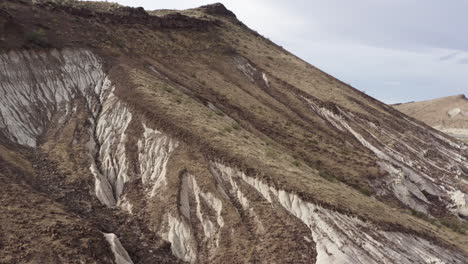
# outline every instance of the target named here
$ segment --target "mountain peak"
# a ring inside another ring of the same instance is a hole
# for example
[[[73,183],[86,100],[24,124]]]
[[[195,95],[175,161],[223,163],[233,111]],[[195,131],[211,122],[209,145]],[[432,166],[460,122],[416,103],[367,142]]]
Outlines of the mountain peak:
[[[213,4],[206,5],[199,7],[202,9],[207,13],[213,15],[224,16],[229,17],[236,18],[236,16],[233,12],[228,9],[221,3],[215,3]]]
[[[466,94],[459,94],[455,95],[452,95],[438,98],[432,99],[433,100],[448,100],[453,99],[451,100],[458,99],[465,99],[466,101],[467,97],[464,95]],[[427,100],[430,101],[431,101],[431,100]]]

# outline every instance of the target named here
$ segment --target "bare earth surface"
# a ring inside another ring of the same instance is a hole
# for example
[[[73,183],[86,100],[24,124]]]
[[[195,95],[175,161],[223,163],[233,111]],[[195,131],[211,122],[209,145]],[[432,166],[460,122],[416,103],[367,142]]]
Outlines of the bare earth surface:
[[[248,28],[220,3],[182,11],[167,10],[151,11],[104,2],[4,0],[0,4],[0,263],[319,263],[466,263],[468,248],[468,149],[466,145],[368,96],[312,66]],[[457,121],[466,114],[462,104],[447,109]]]

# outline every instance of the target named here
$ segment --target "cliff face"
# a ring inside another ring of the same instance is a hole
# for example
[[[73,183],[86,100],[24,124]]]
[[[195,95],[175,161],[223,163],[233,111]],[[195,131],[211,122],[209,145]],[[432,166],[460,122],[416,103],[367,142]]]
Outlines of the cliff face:
[[[1,207],[0,263],[33,263],[45,258],[48,263],[233,263],[463,263],[466,257],[467,179],[468,171],[466,146],[409,118],[309,65],[247,28],[220,4],[182,11],[161,11],[149,12],[103,3],[71,2],[65,5],[47,2],[5,1],[0,4],[0,46],[2,50],[0,57],[0,175],[4,190],[0,198],[7,207]]]

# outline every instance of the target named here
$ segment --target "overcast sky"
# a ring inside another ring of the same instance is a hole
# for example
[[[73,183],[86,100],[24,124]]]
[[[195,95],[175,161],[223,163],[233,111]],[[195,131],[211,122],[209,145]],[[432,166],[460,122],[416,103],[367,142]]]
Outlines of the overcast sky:
[[[374,97],[387,103],[393,103],[427,99],[458,94],[468,94],[468,36],[467,32],[468,20],[468,0],[339,0],[220,0],[224,5],[235,13],[239,19],[252,28],[312,64]],[[162,9],[183,9],[195,7],[214,2],[202,0],[117,0],[116,2],[131,6],[142,6],[147,10]]]

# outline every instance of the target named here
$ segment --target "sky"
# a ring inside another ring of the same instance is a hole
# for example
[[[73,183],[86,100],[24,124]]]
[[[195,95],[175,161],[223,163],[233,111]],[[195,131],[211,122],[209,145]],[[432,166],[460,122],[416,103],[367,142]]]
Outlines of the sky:
[[[358,89],[386,103],[394,103],[425,100],[440,97],[461,94],[468,94],[468,35],[466,31],[468,24],[468,0],[327,0],[218,0],[236,14],[238,18],[248,26],[306,61]],[[202,0],[113,0],[121,4],[136,7],[141,6],[148,10],[161,9],[183,9],[196,7],[215,2]]]

